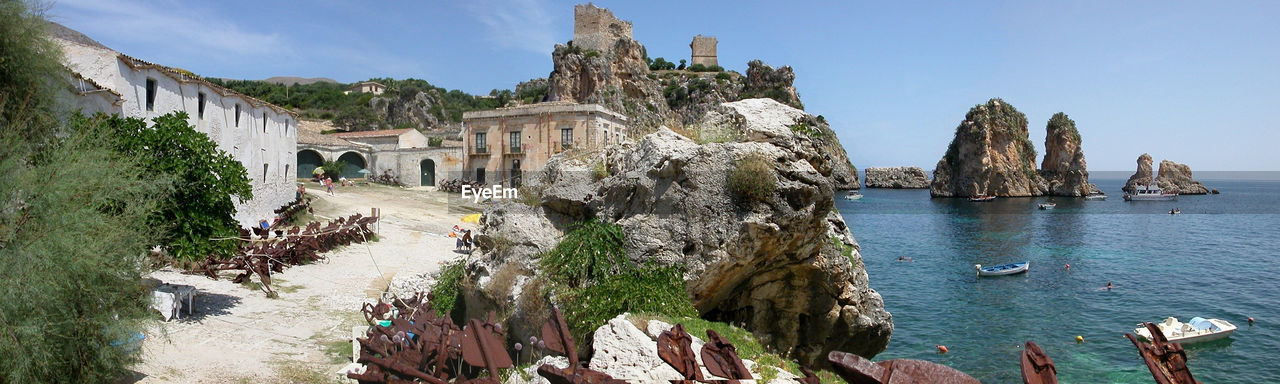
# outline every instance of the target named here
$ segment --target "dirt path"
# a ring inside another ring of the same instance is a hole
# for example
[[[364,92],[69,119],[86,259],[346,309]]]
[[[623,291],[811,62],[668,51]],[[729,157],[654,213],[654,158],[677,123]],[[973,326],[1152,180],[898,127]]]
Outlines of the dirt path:
[[[151,277],[170,283],[194,285],[200,292],[195,301],[195,315],[162,323],[148,330],[141,364],[135,367],[140,383],[331,382],[335,371],[351,361],[350,328],[365,324],[359,310],[363,302],[375,300],[395,274],[417,274],[438,270],[441,263],[462,256],[454,251],[454,239],[445,236],[453,225],[472,227],[458,220],[464,213],[450,213],[442,193],[423,188],[403,189],[376,185],[339,188],[335,196],[328,196],[318,184],[308,182],[308,194],[314,196],[315,220],[325,220],[357,213],[368,215],[373,206],[383,210],[378,242],[355,244],[329,252],[322,262],[290,268],[272,278],[279,298],[267,298],[263,292],[244,285],[166,270],[156,272]]]

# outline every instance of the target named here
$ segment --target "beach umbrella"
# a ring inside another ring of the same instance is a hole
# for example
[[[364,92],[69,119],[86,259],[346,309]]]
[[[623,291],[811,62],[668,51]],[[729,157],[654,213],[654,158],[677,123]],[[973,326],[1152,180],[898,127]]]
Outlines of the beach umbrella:
[[[312,171],[313,175],[320,174],[324,173],[324,169],[321,167],[317,167]]]
[[[480,212],[475,214],[467,215],[462,217],[461,220],[462,221],[467,223],[478,224],[481,216]]]
[[[359,173],[364,174],[368,175],[366,174],[372,173],[372,172],[366,169],[362,169],[357,172]]]

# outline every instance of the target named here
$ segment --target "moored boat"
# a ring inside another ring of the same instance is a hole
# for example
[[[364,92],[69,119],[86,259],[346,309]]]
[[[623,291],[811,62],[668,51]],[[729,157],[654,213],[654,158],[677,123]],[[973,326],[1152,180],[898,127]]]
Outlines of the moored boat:
[[[1125,201],[1165,201],[1174,200],[1178,197],[1176,193],[1165,193],[1157,186],[1145,185],[1144,186],[1136,187],[1134,193],[1125,193],[1123,197]]]
[[[1038,204],[1038,208],[1041,210],[1048,210],[1056,208],[1056,203],[1050,202],[1048,203],[1042,203]]]
[[[1026,272],[1029,268],[1029,261],[1025,261],[994,266],[984,267],[980,264],[975,264],[975,268],[978,272],[978,276],[991,276],[1008,275]]]
[[[996,199],[996,196],[981,195],[969,198],[970,201],[975,202],[988,202],[992,201]]]
[[[1225,320],[1195,317],[1186,323],[1179,322],[1175,317],[1169,317],[1156,325],[1168,340],[1167,341],[1185,344],[1210,341],[1226,338],[1238,328]],[[1133,332],[1139,337],[1145,340],[1152,340],[1152,334],[1140,324],[1138,328]]]
[[[856,191],[852,191],[847,194],[843,197],[847,200],[857,200],[862,198],[863,196],[860,192]]]
[[[1106,200],[1107,196],[1105,194],[1099,193],[1095,193],[1084,196],[1085,200]]]

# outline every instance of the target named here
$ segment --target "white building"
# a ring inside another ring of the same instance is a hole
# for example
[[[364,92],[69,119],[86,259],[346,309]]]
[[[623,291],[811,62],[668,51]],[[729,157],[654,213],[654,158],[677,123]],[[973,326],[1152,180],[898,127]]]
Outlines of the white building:
[[[368,81],[353,84],[348,90],[344,92],[344,94],[357,93],[371,93],[376,95],[380,95],[384,93],[386,89],[385,85],[376,82]]]
[[[243,226],[252,226],[259,220],[273,218],[275,209],[293,200],[295,188],[295,164],[297,116],[294,112],[220,87],[184,70],[153,64],[112,50],[70,29],[50,23],[50,36],[63,49],[65,64],[73,73],[73,92],[82,98],[76,103],[84,113],[104,112],[149,120],[175,111],[186,111],[189,123],[208,136],[223,150],[242,163],[248,171],[253,191],[253,199],[236,206],[235,219]],[[83,85],[74,76],[84,79]]]

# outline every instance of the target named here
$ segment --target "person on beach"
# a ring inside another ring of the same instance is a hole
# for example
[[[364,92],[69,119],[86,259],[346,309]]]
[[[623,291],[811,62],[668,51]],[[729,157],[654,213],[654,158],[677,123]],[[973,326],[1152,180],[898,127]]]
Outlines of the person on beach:
[[[472,243],[471,230],[464,230],[461,240],[463,244],[463,249],[467,251],[472,251]]]
[[[327,191],[330,196],[334,196],[334,187],[333,182],[331,178],[326,178],[325,180],[324,178],[324,183],[327,189]]]
[[[297,200],[301,200],[304,195],[305,195],[306,191],[305,185],[303,183],[299,183],[296,192],[296,198]]]

